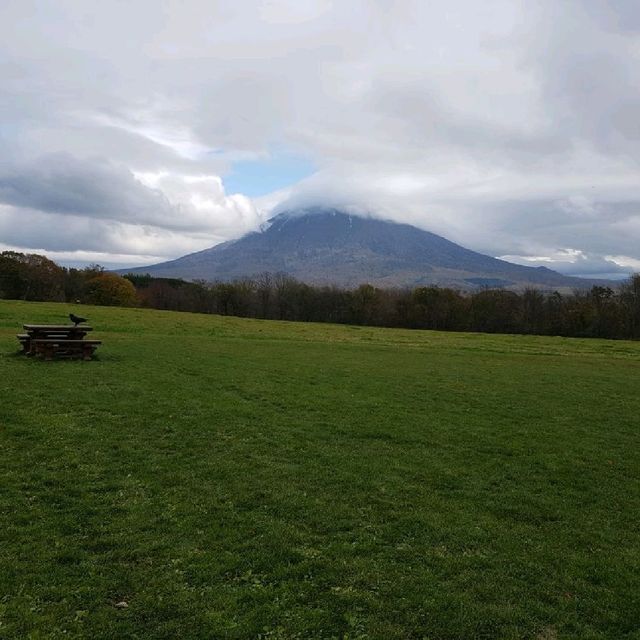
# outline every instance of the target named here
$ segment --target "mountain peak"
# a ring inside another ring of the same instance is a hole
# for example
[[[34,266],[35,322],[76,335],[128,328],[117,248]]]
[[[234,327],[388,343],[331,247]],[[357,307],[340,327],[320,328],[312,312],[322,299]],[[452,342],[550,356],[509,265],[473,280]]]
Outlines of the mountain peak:
[[[259,231],[248,234],[240,239],[168,262],[132,270],[151,275],[192,279],[225,280],[254,276],[264,272],[285,273],[310,284],[333,284],[346,287],[353,287],[366,283],[382,286],[424,286],[435,285],[466,289],[483,287],[569,289],[591,286],[591,281],[567,277],[546,268],[541,269],[517,265],[466,249],[442,237],[407,224],[401,224],[372,217],[365,212],[316,205],[303,208],[282,210],[272,217]]]
[[[329,207],[317,205],[304,207],[295,209],[284,209],[278,212],[268,220],[268,223],[282,222],[288,220],[311,217],[312,216],[330,218],[342,218],[361,217],[366,219],[372,217],[370,213],[359,209]]]
[[[311,206],[307,207],[290,209],[284,209],[276,212],[270,219],[271,220],[296,219],[314,217],[342,217],[350,215],[350,213],[343,209],[339,209],[331,207]]]

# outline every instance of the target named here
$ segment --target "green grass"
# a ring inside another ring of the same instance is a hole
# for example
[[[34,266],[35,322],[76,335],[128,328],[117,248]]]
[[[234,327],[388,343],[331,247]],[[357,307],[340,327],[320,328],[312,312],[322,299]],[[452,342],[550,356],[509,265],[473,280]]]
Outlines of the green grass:
[[[256,321],[134,309],[82,308],[103,343],[96,361],[36,361],[15,355],[22,322],[64,322],[69,306],[0,301],[0,638],[421,638],[433,640],[485,638],[640,639],[640,343],[553,338],[442,333]]]

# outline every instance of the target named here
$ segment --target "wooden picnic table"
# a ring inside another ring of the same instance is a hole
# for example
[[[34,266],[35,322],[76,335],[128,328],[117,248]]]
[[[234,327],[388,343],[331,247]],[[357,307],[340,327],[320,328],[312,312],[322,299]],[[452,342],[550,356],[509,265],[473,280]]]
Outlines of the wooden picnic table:
[[[94,329],[88,325],[58,325],[24,324],[23,329],[27,332],[17,336],[22,346],[23,353],[30,356],[43,356],[48,360],[52,360],[55,354],[72,357],[77,356],[89,361],[97,346],[102,342],[95,340],[84,340],[86,334]]]

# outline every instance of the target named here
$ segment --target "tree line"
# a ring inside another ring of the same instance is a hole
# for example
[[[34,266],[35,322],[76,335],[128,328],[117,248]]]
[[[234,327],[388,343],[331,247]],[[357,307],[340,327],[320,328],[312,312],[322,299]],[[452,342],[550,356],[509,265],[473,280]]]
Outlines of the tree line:
[[[161,309],[269,319],[424,329],[631,339],[640,339],[640,274],[636,274],[616,288],[598,286],[568,294],[527,289],[519,293],[502,289],[485,289],[469,293],[435,286],[399,289],[380,289],[366,283],[354,289],[306,284],[284,274],[263,274],[230,282],[196,282],[131,274],[121,277],[95,265],[82,269],[65,268],[40,255],[3,252],[0,256],[0,298],[60,301],[126,306],[140,306]]]
[[[136,290],[130,281],[108,272],[100,265],[93,265],[80,269],[62,267],[44,256],[36,254],[27,254],[11,251],[0,252],[0,298],[38,301],[75,302],[102,305],[131,306],[136,305],[138,301]]]

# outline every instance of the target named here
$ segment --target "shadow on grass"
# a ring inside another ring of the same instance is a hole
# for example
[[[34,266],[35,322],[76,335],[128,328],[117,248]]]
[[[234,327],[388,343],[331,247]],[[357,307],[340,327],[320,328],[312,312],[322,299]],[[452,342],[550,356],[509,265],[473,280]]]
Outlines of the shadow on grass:
[[[19,359],[28,359],[21,351],[17,350],[16,351],[12,351],[8,352],[0,353],[0,357],[6,358]]]
[[[33,363],[67,363],[71,362],[78,363],[105,362],[119,362],[126,361],[126,358],[110,354],[99,356],[95,355],[88,361],[78,357],[68,356],[58,356],[51,360],[46,360],[42,357],[28,356],[19,351],[8,352],[0,353],[0,358],[4,358],[15,361],[21,361]]]

